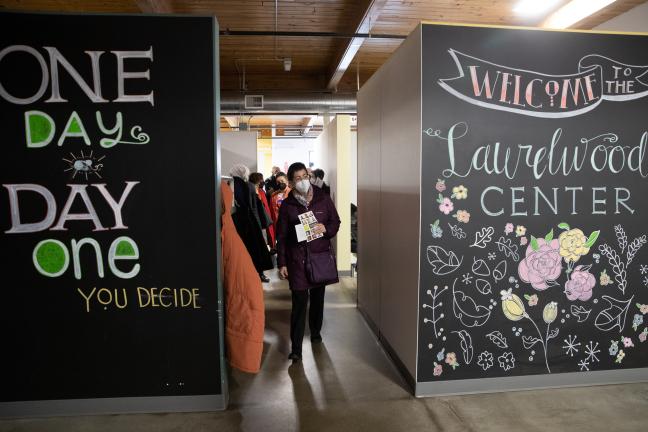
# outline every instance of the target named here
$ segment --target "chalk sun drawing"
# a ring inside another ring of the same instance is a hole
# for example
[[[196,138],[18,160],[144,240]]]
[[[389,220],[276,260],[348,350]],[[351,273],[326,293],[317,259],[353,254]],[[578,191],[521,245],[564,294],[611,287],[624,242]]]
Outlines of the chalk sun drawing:
[[[71,159],[63,158],[61,159],[69,165],[63,172],[72,172],[72,180],[79,174],[84,175],[86,180],[88,180],[89,176],[94,174],[99,178],[103,178],[98,172],[103,168],[103,164],[100,163],[106,156],[95,157],[92,150],[89,155],[85,155],[82,149],[79,156],[76,156],[72,153],[70,153]]]

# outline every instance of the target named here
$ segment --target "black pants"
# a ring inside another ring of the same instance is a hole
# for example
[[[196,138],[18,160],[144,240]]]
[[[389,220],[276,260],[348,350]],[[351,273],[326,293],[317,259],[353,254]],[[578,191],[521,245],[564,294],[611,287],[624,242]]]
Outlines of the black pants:
[[[292,348],[292,353],[301,355],[302,351],[302,343],[304,335],[308,298],[310,298],[309,325],[311,337],[319,336],[322,328],[323,320],[325,286],[321,286],[302,291],[292,290],[292,297],[291,327],[290,328]]]

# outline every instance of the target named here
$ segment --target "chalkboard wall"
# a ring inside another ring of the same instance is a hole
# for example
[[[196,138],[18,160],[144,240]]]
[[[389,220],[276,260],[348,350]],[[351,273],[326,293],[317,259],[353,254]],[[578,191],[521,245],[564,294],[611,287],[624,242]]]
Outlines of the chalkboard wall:
[[[195,395],[222,394],[217,245],[219,241],[216,196],[216,117],[217,63],[215,19],[206,17],[192,17],[39,15],[4,13],[0,15],[0,129],[3,155],[0,159],[0,253],[3,279],[0,309],[2,358],[0,401]]]
[[[644,368],[648,366],[648,302],[647,189],[648,74],[647,36],[571,33],[495,28],[422,25],[422,197],[418,382]]]

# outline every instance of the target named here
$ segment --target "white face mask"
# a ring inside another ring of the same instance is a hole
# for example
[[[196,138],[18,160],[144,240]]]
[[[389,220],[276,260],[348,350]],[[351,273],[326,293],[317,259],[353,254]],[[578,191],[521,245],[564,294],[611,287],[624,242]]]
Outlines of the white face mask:
[[[304,180],[301,180],[295,184],[295,187],[300,194],[304,196],[307,195],[307,194],[310,189],[311,185],[310,186],[310,181],[306,179],[302,179]]]

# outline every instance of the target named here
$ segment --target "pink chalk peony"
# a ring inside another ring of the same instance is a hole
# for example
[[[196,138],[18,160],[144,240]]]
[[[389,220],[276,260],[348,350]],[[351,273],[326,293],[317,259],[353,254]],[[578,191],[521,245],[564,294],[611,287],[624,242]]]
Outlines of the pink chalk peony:
[[[578,300],[585,301],[589,300],[592,296],[592,290],[596,283],[596,278],[587,270],[582,270],[583,266],[577,266],[571,274],[570,279],[565,285],[565,292],[569,300],[572,301]]]
[[[521,280],[532,285],[534,289],[542,291],[549,287],[547,282],[556,280],[559,276],[562,270],[562,259],[559,253],[560,246],[557,238],[548,243],[543,239],[537,239],[538,249],[534,251],[530,244],[526,250],[526,257],[520,263],[518,267],[518,272]]]

